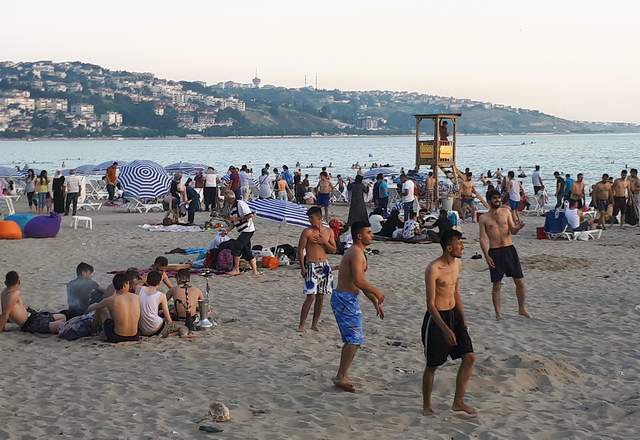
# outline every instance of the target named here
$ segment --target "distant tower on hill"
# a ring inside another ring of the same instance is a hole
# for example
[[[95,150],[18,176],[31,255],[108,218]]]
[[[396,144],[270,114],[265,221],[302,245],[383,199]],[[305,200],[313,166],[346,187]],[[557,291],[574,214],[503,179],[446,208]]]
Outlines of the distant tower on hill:
[[[257,67],[256,69],[255,76],[252,81],[253,84],[255,88],[259,88],[261,83],[261,79],[258,76],[257,71]]]

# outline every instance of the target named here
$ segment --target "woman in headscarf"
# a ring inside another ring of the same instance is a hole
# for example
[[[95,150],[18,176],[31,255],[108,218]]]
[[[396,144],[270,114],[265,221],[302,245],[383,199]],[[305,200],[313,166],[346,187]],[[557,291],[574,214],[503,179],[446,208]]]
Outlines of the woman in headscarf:
[[[61,214],[65,213],[65,189],[64,185],[65,181],[65,178],[60,170],[57,170],[54,177],[52,182],[53,200],[54,212]]]
[[[362,175],[356,175],[354,182],[348,184],[347,188],[350,193],[350,202],[347,226],[351,225],[357,221],[368,222],[368,216],[364,196],[369,192],[369,186],[364,184]]]

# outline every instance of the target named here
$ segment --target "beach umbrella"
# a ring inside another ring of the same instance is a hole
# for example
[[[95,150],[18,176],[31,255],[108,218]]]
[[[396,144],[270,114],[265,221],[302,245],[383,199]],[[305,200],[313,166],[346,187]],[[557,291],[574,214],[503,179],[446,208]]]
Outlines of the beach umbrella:
[[[129,162],[125,161],[116,160],[112,160],[110,161],[106,161],[99,164],[94,167],[93,170],[95,172],[102,172],[106,171],[107,168],[113,164],[113,162],[117,162],[119,167],[125,166],[129,164]]]
[[[144,160],[137,160],[120,168],[120,173],[118,179],[126,195],[141,199],[156,199],[165,195],[169,192],[169,187],[171,179],[162,166],[152,161]]]
[[[267,199],[256,199],[248,202],[249,206],[256,216],[267,219],[283,223],[287,223],[302,227],[306,227],[310,226],[305,207],[285,200]]]
[[[91,175],[95,174],[94,168],[95,169],[97,165],[87,164],[85,165],[81,165],[75,168],[76,172],[76,174],[81,175]]]
[[[375,180],[378,174],[382,173],[384,178],[390,177],[394,177],[398,175],[398,172],[390,168],[381,167],[383,168],[374,168],[366,171],[363,175],[363,180]]]
[[[177,173],[177,172],[189,175],[194,174],[199,171],[204,171],[209,166],[202,164],[198,164],[186,162],[178,162],[164,167],[165,171],[169,173]]]

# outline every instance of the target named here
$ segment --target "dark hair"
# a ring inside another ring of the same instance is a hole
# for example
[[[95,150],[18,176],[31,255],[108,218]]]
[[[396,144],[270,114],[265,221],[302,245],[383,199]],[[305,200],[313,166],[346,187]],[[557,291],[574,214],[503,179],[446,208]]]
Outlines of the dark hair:
[[[114,163],[112,164],[117,166],[118,164],[118,162],[112,162]]]
[[[355,221],[351,226],[351,231],[352,239],[356,240],[356,237],[362,230],[371,226],[369,222],[363,221]]]
[[[570,178],[570,174],[568,172],[566,175],[565,173],[565,178],[568,179]]]
[[[411,211],[409,217],[410,219],[417,218],[418,214],[417,212],[413,211]]]
[[[282,169],[284,170],[288,170],[288,166],[286,165],[282,165]]]
[[[443,250],[446,251],[447,246],[451,244],[456,239],[462,239],[462,233],[457,230],[453,229],[448,229],[441,234],[440,239],[440,244]]]
[[[497,190],[493,189],[495,190],[490,190],[486,192],[486,196],[487,200],[489,200],[496,196],[500,197],[500,193]]]
[[[76,269],[76,273],[78,277],[79,276],[84,272],[89,272],[93,274],[94,270],[93,266],[92,266],[87,263],[83,262],[82,262],[80,263],[79,263]]]
[[[376,175],[376,179],[380,179],[380,180],[384,179],[384,177],[383,173],[379,173]]]
[[[361,175],[356,175],[355,178],[355,182],[357,183],[361,183],[363,180],[363,176]]]
[[[129,276],[128,278],[127,273],[117,273],[113,278],[112,282],[115,289],[118,291],[123,289],[126,283],[130,283]]]
[[[516,176],[515,175],[514,171],[508,171],[508,177],[512,178]]]
[[[631,168],[630,171],[632,173],[636,173],[637,175],[638,170],[635,168]]]
[[[180,269],[176,274],[176,280],[178,284],[190,282],[190,270],[188,269]]]
[[[125,273],[129,282],[132,283],[136,280],[140,278],[140,274],[136,268],[129,268]]]
[[[310,216],[322,217],[322,209],[318,206],[311,206],[307,211],[307,216],[312,217]]]
[[[322,171],[320,174],[320,176],[324,177],[328,177],[328,173],[326,171]],[[308,176],[307,174],[306,176]]]
[[[5,279],[5,283],[6,287],[12,287],[18,284],[20,278],[17,272],[15,271],[11,271],[6,274]]]
[[[535,170],[539,171],[540,169],[540,165],[535,165]]]
[[[448,211],[444,209],[440,209],[439,213],[439,217],[444,218],[448,218]]]
[[[578,173],[577,175],[578,179],[579,177],[583,177],[583,173]]]
[[[147,278],[147,285],[152,286],[158,286],[162,280],[162,276],[161,272],[157,271],[152,271],[148,273]]]
[[[169,265],[168,260],[166,257],[162,256],[159,256],[154,260],[153,267],[164,267]]]
[[[608,179],[609,177],[609,175],[605,173],[605,174],[602,175],[602,179],[605,180],[603,179]]]

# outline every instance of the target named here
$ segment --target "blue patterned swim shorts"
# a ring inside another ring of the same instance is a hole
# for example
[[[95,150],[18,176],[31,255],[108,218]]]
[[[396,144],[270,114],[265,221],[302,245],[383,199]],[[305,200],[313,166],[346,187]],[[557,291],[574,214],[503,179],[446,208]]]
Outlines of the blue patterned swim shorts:
[[[335,317],[344,343],[355,345],[363,345],[364,341],[364,329],[361,311],[357,295],[350,292],[345,292],[333,291],[331,302],[332,309]]]

